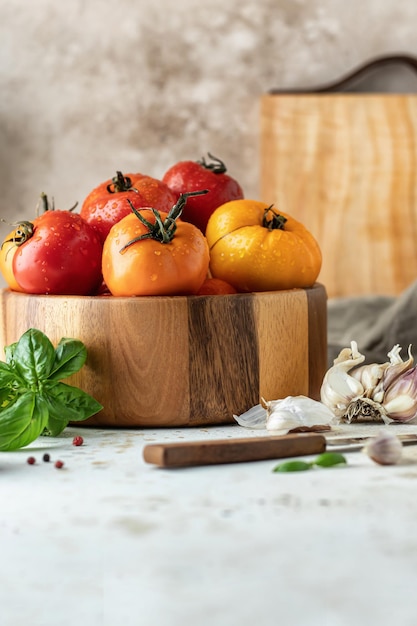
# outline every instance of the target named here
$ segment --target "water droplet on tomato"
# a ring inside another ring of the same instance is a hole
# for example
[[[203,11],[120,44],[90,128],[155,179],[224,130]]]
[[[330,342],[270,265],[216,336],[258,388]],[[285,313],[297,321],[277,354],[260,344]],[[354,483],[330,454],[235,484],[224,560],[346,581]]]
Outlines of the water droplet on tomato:
[[[150,280],[153,282],[155,282],[157,280],[158,276],[157,274],[153,274],[150,276]]]
[[[155,250],[154,253],[155,255],[159,256],[161,253],[161,251],[159,250]]]

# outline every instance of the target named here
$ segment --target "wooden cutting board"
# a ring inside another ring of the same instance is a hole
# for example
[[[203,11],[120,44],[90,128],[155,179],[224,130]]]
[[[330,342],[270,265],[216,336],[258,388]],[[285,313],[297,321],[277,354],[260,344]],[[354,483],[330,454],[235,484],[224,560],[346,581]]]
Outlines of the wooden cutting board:
[[[386,93],[336,93],[337,89],[360,73],[355,71],[351,76],[315,92],[299,91],[285,93],[275,90],[261,97],[261,198],[293,216],[307,226],[319,242],[323,257],[322,270],[319,279],[326,287],[329,297],[375,294],[397,295],[417,279],[417,95]],[[395,61],[407,64],[417,73],[417,59],[407,57],[389,58],[365,65],[361,72]]]
[[[269,400],[287,396],[303,394],[317,398],[327,364],[326,313],[326,290],[318,283],[313,288],[275,292],[218,296],[119,298],[110,297],[36,296],[3,290],[0,295],[0,348],[17,340],[30,327],[41,329],[55,344],[62,337],[78,338],[86,344],[89,359],[83,369],[67,381],[89,392],[105,407],[85,424],[105,426],[163,426],[206,425],[233,422],[233,414],[239,414],[260,402],[261,396]]]

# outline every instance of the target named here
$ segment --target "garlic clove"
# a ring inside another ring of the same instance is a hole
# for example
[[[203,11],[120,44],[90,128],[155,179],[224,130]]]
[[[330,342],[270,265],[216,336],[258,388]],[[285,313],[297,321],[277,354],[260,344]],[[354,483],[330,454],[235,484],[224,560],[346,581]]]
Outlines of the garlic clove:
[[[409,345],[408,352],[408,359],[404,362],[400,356],[401,347],[397,344],[393,348],[388,354],[390,362],[384,373],[381,383],[376,388],[373,396],[375,400],[380,388],[385,393],[397,379],[412,368],[414,361],[411,351],[411,345]]]
[[[374,397],[375,389],[382,379],[384,375],[385,370],[389,367],[389,363],[380,364],[372,363],[374,364],[363,365],[350,372],[350,375],[361,383],[364,389],[364,395],[367,397],[371,397],[375,400],[377,399]]]
[[[382,465],[390,465],[398,463],[402,456],[402,444],[398,437],[391,433],[382,430],[377,436],[369,441],[364,448],[364,452],[375,462]]]
[[[356,342],[352,341],[350,349],[348,348],[343,349],[335,360],[333,365],[326,373],[321,388],[321,402],[327,406],[337,417],[343,417],[350,403],[356,400],[364,395],[364,388],[361,382],[349,374],[350,370],[363,362],[366,357],[358,351]]]
[[[386,413],[392,420],[403,422],[407,422],[415,418],[417,414],[417,367],[414,367],[404,372],[394,380],[384,395],[382,405]]]

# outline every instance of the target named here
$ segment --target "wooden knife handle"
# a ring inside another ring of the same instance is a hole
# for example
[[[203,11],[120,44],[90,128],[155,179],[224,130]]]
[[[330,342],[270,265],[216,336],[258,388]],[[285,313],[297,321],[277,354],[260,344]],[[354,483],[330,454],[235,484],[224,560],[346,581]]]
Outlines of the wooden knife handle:
[[[326,440],[324,436],[314,433],[303,434],[232,439],[150,444],[146,445],[143,451],[143,457],[146,462],[165,468],[244,462],[322,453],[326,447]]]

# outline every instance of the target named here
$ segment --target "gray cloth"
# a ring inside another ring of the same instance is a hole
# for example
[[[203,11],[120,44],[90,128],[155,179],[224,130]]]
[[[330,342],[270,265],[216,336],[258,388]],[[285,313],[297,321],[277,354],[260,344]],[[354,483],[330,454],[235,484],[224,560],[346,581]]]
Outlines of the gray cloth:
[[[363,296],[348,298],[328,299],[328,361],[330,366],[342,348],[349,346],[352,340],[357,342],[359,351],[366,356],[365,363],[384,363],[387,359],[387,354],[396,343],[402,346],[401,357],[406,358],[409,344],[414,345],[413,355],[417,349],[417,281],[398,297],[384,296]]]

